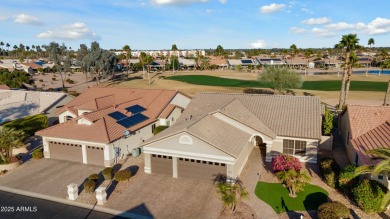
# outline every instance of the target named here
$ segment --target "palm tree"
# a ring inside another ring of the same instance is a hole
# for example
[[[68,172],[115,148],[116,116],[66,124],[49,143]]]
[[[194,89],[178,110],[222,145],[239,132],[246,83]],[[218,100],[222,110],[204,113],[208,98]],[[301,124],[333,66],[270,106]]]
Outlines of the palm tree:
[[[141,65],[142,65],[143,71],[143,77],[145,80],[145,66],[146,56],[147,56],[145,52],[141,52],[139,57]]]
[[[151,68],[150,70],[151,66],[149,66],[153,63],[154,59],[152,56],[148,55],[146,55],[144,59],[144,64],[148,66],[147,72],[148,74],[148,79],[149,85],[151,84],[150,81],[150,72]]]
[[[178,49],[176,45],[177,44],[173,44],[171,49],[175,54]],[[171,59],[172,65],[173,63],[173,74],[175,74],[175,70],[174,61],[173,62],[172,61],[172,56],[171,54]]]
[[[371,46],[375,44],[375,42],[373,38],[370,38],[368,41],[368,44],[370,47],[371,50]]]
[[[3,51],[4,41],[3,43],[1,40],[0,45]]]
[[[307,172],[291,170],[287,170],[289,171],[281,171],[277,173],[276,174],[277,178],[287,187],[289,191],[289,195],[292,197],[296,197],[296,193],[300,191],[303,191],[305,185],[310,181],[310,177]]]
[[[358,44],[359,40],[356,34],[351,34],[347,35],[343,35],[341,40],[335,47],[339,49],[345,49],[344,60],[345,58],[345,63],[343,75],[342,79],[342,83],[339,100],[339,104],[338,109],[341,110],[344,105],[345,105],[349,90],[350,83],[350,79],[352,72],[352,66],[350,63],[350,54],[356,50],[359,46]]]
[[[217,185],[217,192],[221,195],[221,199],[223,202],[224,206],[230,207],[231,211],[235,211],[236,205],[236,204],[240,202],[241,199],[245,199],[248,198],[248,192],[239,183],[231,184],[233,185],[228,184],[225,182],[219,182]]]
[[[369,165],[357,167],[354,173],[358,175],[363,174],[372,174],[377,175],[381,173],[389,173],[390,171],[390,148],[379,148],[375,149],[366,151],[367,154],[374,155],[375,157],[371,159],[380,160],[380,162],[374,165],[368,166]],[[387,206],[390,201],[390,194],[389,190],[382,201],[381,209],[382,208],[383,209]]]
[[[12,155],[12,148],[22,146],[25,138],[26,137],[25,133],[21,130],[17,130],[5,127],[2,129],[0,129],[0,159],[7,163],[9,162]]]
[[[129,66],[130,68],[129,61],[129,53],[131,53],[131,50],[129,45],[126,45],[122,48],[126,53],[127,69],[127,76],[129,76]]]
[[[221,56],[224,52],[224,48],[220,45],[218,45],[215,51],[215,52],[217,56]]]
[[[10,44],[8,43],[6,44],[7,50],[9,50]]]
[[[290,61],[290,65],[292,65],[292,59],[296,56],[297,50],[298,50],[296,45],[294,44],[293,43],[290,47],[290,56],[291,60]]]

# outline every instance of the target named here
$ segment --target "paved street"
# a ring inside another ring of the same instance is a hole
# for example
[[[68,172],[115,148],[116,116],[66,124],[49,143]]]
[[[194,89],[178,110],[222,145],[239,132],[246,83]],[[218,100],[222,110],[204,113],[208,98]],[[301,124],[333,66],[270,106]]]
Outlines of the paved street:
[[[54,218],[58,219],[67,218],[78,219],[91,218],[92,219],[123,218],[112,215],[95,211],[91,211],[90,209],[81,208],[44,200],[0,191],[0,219],[23,218],[27,218],[31,219],[38,218],[44,219],[46,218],[50,219]]]

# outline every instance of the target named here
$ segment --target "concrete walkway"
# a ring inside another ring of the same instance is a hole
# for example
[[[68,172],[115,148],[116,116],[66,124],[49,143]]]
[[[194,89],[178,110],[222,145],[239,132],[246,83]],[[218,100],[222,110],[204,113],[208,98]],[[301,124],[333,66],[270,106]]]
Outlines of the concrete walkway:
[[[242,201],[251,207],[256,214],[256,218],[265,219],[279,218],[279,215],[267,204],[261,200],[256,196],[254,192],[258,181],[261,174],[267,171],[264,167],[259,148],[254,148],[252,151],[247,163],[242,172],[240,178],[242,181],[244,186],[249,194],[249,199]],[[260,176],[257,174],[260,173]]]

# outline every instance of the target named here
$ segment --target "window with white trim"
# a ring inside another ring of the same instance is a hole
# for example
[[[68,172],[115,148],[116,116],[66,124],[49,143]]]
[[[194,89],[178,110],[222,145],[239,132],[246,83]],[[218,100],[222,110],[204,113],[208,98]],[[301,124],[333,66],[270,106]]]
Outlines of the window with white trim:
[[[305,141],[295,140],[287,139],[283,139],[283,153],[291,155],[304,156],[306,155],[306,150],[307,142]]]

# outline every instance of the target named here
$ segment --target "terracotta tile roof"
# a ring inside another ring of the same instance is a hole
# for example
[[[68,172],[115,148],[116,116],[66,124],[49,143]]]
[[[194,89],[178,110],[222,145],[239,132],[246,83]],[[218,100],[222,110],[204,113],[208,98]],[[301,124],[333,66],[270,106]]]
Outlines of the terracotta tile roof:
[[[70,122],[66,122],[40,131],[38,135],[49,137],[55,137],[98,142],[105,143],[110,143],[122,137],[125,130],[132,132],[137,130],[155,121],[168,105],[177,93],[176,91],[168,90],[129,89],[127,88],[90,88],[72,101],[64,106],[59,112],[67,110],[77,114],[77,109],[88,109],[93,111],[84,114],[74,119]],[[149,118],[147,120],[129,128],[126,128],[118,124],[116,119],[112,118],[108,114],[118,111],[128,116],[133,115],[124,108],[126,108],[134,105],[139,105],[146,109],[141,113]],[[78,119],[85,119],[92,123],[92,125],[77,124]]]
[[[0,90],[10,90],[10,86],[9,88],[7,85],[0,84]]]
[[[159,118],[163,118],[165,119],[169,117],[169,116],[177,106],[173,104],[169,104],[160,115]]]
[[[210,64],[213,65],[213,64],[216,65],[223,66],[227,66],[228,64],[227,60],[225,59],[208,59],[210,60]]]
[[[381,125],[386,121],[390,120],[390,107],[386,106],[372,106],[352,105],[348,105],[347,109],[350,123],[350,135],[352,140],[368,132]]]
[[[28,63],[22,63],[22,65],[30,67],[33,69],[36,69],[41,68],[43,67],[35,63],[31,62]]]
[[[351,141],[353,146],[359,155],[359,159],[366,165],[370,165],[375,163],[365,152],[372,149],[385,147],[390,148],[390,107],[386,106],[370,106],[348,105],[347,109],[342,113],[348,112]]]
[[[379,148],[390,148],[390,120],[388,121],[387,121],[381,125],[362,135],[355,139],[351,140],[351,142],[353,146],[359,154],[360,159],[364,165],[371,165],[376,163],[376,161],[372,160],[371,161],[371,156],[370,156],[365,153],[367,150],[371,150]]]

